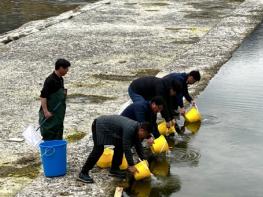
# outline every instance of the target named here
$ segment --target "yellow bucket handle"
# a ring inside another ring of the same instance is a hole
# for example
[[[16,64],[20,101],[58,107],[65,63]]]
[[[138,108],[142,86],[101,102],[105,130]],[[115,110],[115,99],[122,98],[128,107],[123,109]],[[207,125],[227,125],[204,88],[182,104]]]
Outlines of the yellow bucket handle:
[[[165,146],[165,144],[164,142],[161,148],[161,151],[159,152],[162,152]],[[166,138],[164,136],[162,137]],[[165,139],[165,140],[166,140],[167,139]],[[167,141],[166,142],[167,144]]]
[[[197,106],[197,104],[193,105],[191,103],[191,106],[196,108],[199,113],[199,110]]]
[[[161,149],[161,153],[163,151],[165,144],[164,142],[163,145]],[[166,140],[166,139],[165,138],[165,140]]]

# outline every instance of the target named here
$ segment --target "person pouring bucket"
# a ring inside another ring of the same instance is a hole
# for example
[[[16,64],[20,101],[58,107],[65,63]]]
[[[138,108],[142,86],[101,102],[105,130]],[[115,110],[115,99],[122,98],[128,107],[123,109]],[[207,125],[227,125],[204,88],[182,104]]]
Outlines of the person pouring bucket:
[[[64,128],[63,124],[66,110],[66,105],[65,101],[66,99],[67,91],[64,87],[64,82],[63,78],[67,73],[71,64],[70,62],[64,59],[58,59],[55,64],[55,68],[54,72],[47,77],[44,83],[43,90],[42,88],[40,98],[41,102],[41,106],[39,112],[39,121],[41,134],[44,141],[49,140],[63,140],[63,132]]]
[[[94,166],[97,162],[103,153],[104,149],[104,145],[115,145],[114,152],[111,168],[109,172],[111,177],[112,176],[121,178],[125,178],[126,172],[120,170],[119,166],[120,166],[122,162],[123,152],[127,160],[129,166],[128,170],[133,174],[137,172],[133,158],[132,154],[131,149],[134,145],[139,158],[142,160],[144,159],[144,155],[143,148],[141,142],[144,139],[151,138],[152,129],[152,125],[146,121],[141,123],[119,115],[105,115],[99,117],[93,121],[92,126],[92,136],[94,144],[93,148],[79,174],[78,180],[87,183],[93,183],[94,181],[90,176],[89,172]]]

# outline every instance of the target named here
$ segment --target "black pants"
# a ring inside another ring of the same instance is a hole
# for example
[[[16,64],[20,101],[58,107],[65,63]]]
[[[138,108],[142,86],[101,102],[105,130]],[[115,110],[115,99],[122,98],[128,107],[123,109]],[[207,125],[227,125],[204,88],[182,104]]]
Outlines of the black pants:
[[[94,122],[92,124],[92,135],[94,144],[93,149],[87,159],[81,171],[83,174],[87,174],[94,166],[97,162],[103,153],[104,149],[104,145],[99,145],[97,144],[96,129],[96,120],[94,120]],[[118,143],[120,144],[115,144],[114,153],[113,158],[112,165],[111,169],[118,169],[122,162],[123,152],[122,143]]]

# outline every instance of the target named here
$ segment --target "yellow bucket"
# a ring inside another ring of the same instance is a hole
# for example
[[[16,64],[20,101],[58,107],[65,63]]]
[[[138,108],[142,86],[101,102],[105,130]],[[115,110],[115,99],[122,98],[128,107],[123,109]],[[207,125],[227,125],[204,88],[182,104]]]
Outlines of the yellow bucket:
[[[103,153],[99,160],[97,162],[97,166],[99,166],[101,168],[106,168],[111,167],[114,151],[110,148],[105,148]],[[126,170],[128,167],[128,165],[125,155],[123,155],[122,164],[119,166],[121,170]]]
[[[160,176],[167,176],[169,172],[169,163],[165,160],[161,160],[163,161],[155,161],[151,162],[150,167],[151,172],[155,175]]]
[[[123,155],[122,164],[119,166],[121,170],[126,170],[128,167],[128,165],[125,155]]]
[[[164,136],[162,134],[161,136],[154,140],[154,142],[151,146],[151,149],[153,153],[158,153],[165,152],[169,150],[169,147],[167,142]]]
[[[135,165],[135,169],[136,168],[138,172],[137,172],[134,174],[135,180],[140,180],[151,176],[151,173],[148,167],[148,162],[145,160],[144,160],[140,162]]]
[[[196,107],[192,107],[185,115],[185,119],[186,121],[191,123],[201,121],[201,115]]]
[[[192,131],[190,132],[194,134],[197,133],[200,128],[201,124],[201,121],[197,121],[199,122],[189,123],[187,123],[185,124],[185,128],[190,131]]]
[[[114,151],[110,148],[105,148],[103,153],[100,158],[97,162],[97,166],[101,167],[102,168],[106,168],[111,166],[113,155]]]
[[[176,131],[174,126],[173,126],[169,128],[166,127],[166,122],[164,121],[159,124],[158,125],[158,130],[161,135],[166,135],[166,136],[172,133],[176,133],[174,132]]]

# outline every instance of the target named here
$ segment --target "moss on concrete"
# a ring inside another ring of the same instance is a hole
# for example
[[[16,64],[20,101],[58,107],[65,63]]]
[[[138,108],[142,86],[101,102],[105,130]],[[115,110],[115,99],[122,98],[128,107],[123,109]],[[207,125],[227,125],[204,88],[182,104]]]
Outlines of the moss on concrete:
[[[10,177],[26,177],[32,179],[36,178],[38,176],[40,169],[40,162],[38,163],[34,163],[36,164],[29,165],[22,167],[17,167],[9,165],[6,165],[0,166],[0,176],[1,178]]]
[[[70,94],[67,96],[67,100],[70,102],[75,103],[73,102],[79,103],[83,103],[87,102],[94,103],[102,103],[108,100],[113,100],[116,98],[114,97],[110,97],[98,95],[89,95],[78,93],[74,93],[76,94]]]
[[[72,131],[74,132],[72,133],[68,135],[67,135],[65,139],[70,143],[72,143],[76,142],[80,140],[86,136],[86,133],[85,132],[74,130],[76,131]]]

